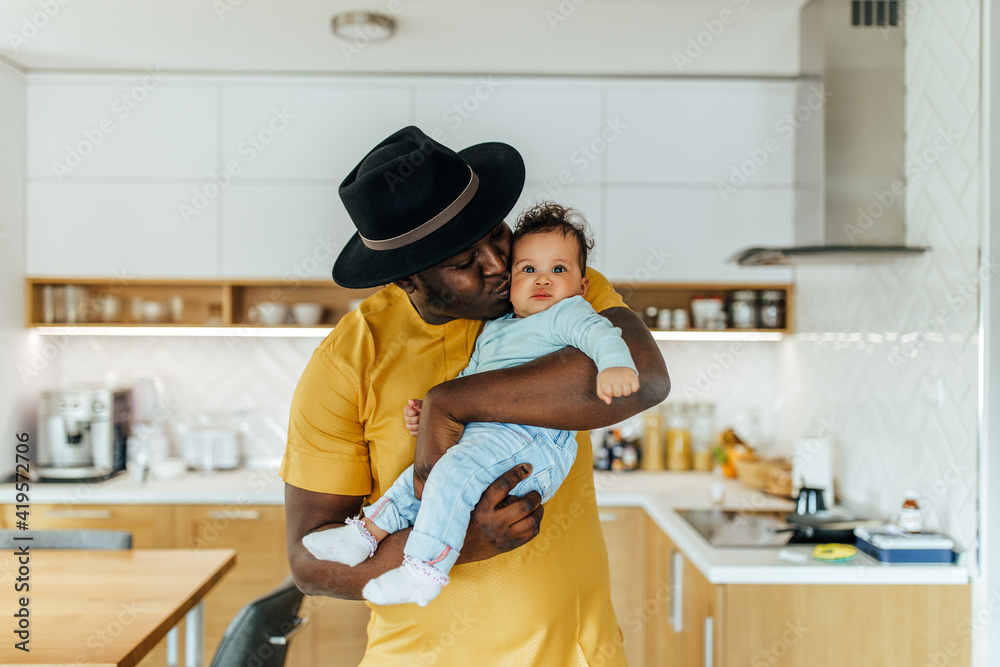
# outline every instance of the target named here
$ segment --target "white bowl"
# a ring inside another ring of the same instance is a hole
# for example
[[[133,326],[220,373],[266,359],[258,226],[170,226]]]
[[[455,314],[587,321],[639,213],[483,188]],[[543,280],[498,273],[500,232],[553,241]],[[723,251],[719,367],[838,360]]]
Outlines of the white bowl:
[[[323,305],[316,303],[309,303],[303,302],[292,305],[292,314],[294,319],[297,324],[305,326],[315,326],[321,322],[323,311]]]
[[[288,313],[288,306],[277,302],[261,302],[250,308],[249,315],[252,322],[260,323],[269,326],[277,326],[285,323]]]
[[[174,457],[170,457],[152,461],[149,468],[150,473],[153,478],[160,481],[169,481],[178,479],[184,476],[187,471],[187,466],[184,458]]]

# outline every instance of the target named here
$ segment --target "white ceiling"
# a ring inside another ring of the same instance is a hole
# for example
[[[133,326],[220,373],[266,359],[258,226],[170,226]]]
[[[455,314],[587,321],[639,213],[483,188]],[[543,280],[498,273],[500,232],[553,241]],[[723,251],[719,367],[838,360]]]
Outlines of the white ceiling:
[[[5,0],[0,3],[0,58],[26,71],[135,71],[152,67],[181,72],[368,73],[464,73],[477,72],[526,74],[794,76],[798,71],[798,14],[804,0],[358,0]],[[330,31],[330,18],[337,12],[359,9],[394,13],[399,27],[392,40],[347,53]],[[698,38],[706,45],[690,62],[675,62],[674,52],[681,54]]]

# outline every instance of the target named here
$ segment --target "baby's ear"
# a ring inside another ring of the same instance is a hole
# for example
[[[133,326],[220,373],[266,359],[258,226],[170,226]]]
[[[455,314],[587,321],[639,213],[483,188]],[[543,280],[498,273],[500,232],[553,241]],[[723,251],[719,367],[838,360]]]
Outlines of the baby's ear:
[[[584,276],[581,282],[581,291],[580,295],[585,297],[588,291],[590,282],[588,277]]]

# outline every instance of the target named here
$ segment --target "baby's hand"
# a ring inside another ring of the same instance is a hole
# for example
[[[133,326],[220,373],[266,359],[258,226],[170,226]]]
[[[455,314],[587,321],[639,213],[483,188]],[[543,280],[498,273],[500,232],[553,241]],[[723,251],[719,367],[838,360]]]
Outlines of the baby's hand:
[[[415,438],[418,433],[419,420],[422,408],[422,400],[418,399],[409,399],[406,407],[404,407],[404,422],[409,433]]]
[[[638,373],[627,367],[611,367],[600,372],[597,378],[597,396],[607,404],[611,404],[613,397],[622,397],[627,396],[637,391],[639,387]]]

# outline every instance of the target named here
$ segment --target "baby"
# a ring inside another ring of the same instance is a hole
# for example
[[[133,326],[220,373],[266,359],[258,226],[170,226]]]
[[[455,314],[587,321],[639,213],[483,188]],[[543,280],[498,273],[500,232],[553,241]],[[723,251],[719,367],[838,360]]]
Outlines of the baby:
[[[469,423],[460,440],[439,459],[428,476],[419,502],[414,495],[413,466],[404,471],[378,501],[364,509],[364,519],[348,519],[345,526],[309,534],[302,542],[316,558],[355,565],[373,555],[379,541],[392,532],[413,526],[404,548],[404,564],[369,581],[362,591],[364,598],[376,604],[415,603],[424,607],[440,593],[463,545],[472,510],[487,487],[503,473],[521,463],[530,463],[533,472],[510,492],[518,497],[537,490],[543,503],[551,498],[570,470],[578,451],[574,432],[513,424]],[[584,298],[590,283],[584,274],[590,247],[583,222],[574,222],[575,211],[550,203],[536,206],[521,216],[513,235],[513,258],[510,297],[514,312],[486,323],[469,363],[460,375],[516,366],[572,344],[590,356],[598,367],[596,394],[609,405],[614,397],[627,396],[639,389],[638,373],[619,330],[596,312]],[[420,401],[412,401],[403,412],[408,429],[415,435],[419,420]]]

